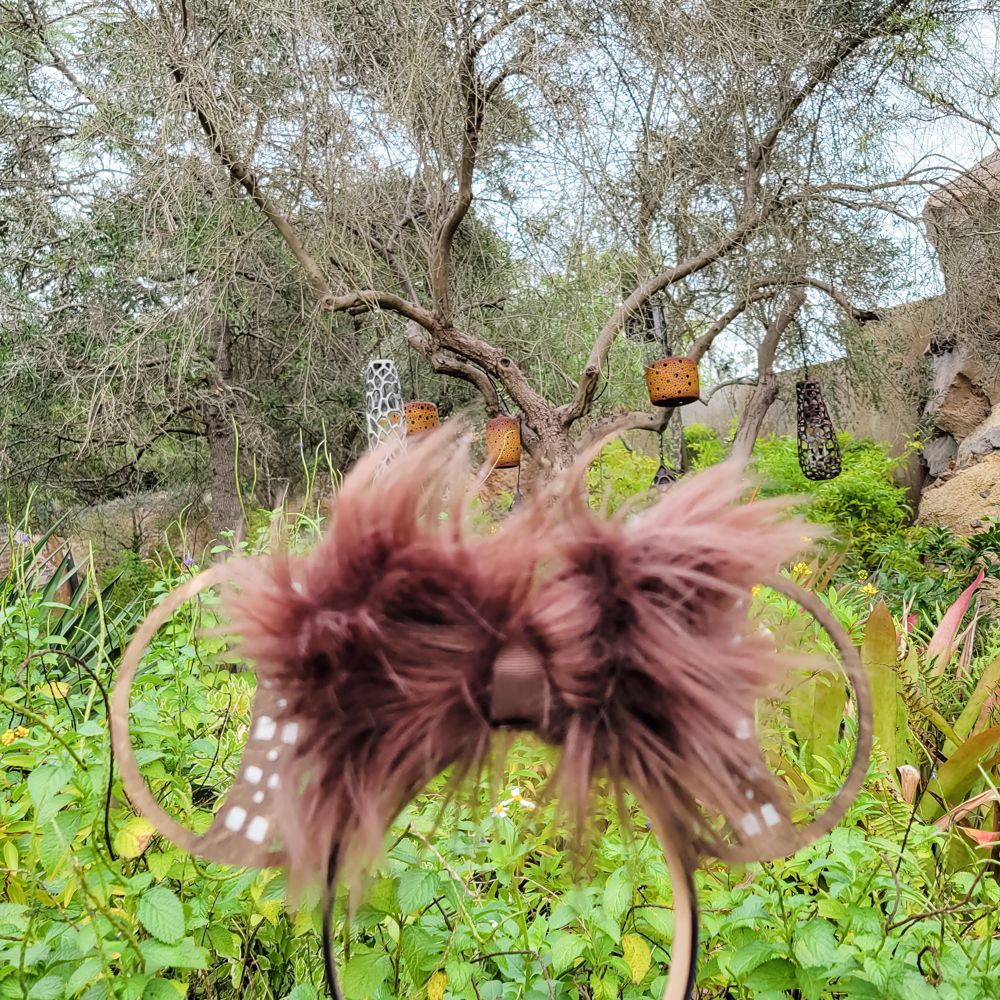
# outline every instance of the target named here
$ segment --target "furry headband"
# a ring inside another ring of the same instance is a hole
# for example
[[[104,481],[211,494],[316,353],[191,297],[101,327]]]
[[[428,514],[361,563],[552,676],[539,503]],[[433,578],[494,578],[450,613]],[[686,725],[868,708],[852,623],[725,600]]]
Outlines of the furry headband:
[[[125,789],[136,807],[181,848],[212,861],[245,866],[289,865],[296,880],[326,872],[329,914],[336,878],[377,856],[392,819],[443,769],[477,775],[496,729],[527,728],[563,750],[553,781],[564,804],[582,819],[596,775],[630,788],[651,818],[675,881],[675,952],[664,1000],[688,996],[698,946],[692,872],[700,851],[734,862],[761,861],[794,852],[837,824],[862,784],[871,747],[871,705],[865,675],[852,642],[815,596],[775,573],[776,566],[799,550],[801,529],[773,500],[741,505],[739,473],[720,465],[679,484],[633,524],[592,514],[579,487],[583,466],[574,470],[561,494],[529,502],[499,533],[470,540],[463,531],[465,465],[448,456],[447,431],[438,431],[394,459],[385,475],[374,476],[381,455],[365,459],[347,476],[336,501],[329,532],[310,555],[241,560],[209,570],[182,585],[145,620],[125,654],[114,695],[111,734]],[[224,580],[237,585],[228,602],[232,627],[259,676],[253,716],[237,779],[207,832],[198,837],[164,813],[139,774],[128,731],[130,689],[143,651],[159,626],[187,599]],[[858,742],[848,779],[821,817],[796,829],[755,739],[754,705],[791,666],[761,634],[747,634],[747,605],[754,584],[771,585],[811,612],[838,647],[858,705]],[[338,996],[327,939],[329,985]]]

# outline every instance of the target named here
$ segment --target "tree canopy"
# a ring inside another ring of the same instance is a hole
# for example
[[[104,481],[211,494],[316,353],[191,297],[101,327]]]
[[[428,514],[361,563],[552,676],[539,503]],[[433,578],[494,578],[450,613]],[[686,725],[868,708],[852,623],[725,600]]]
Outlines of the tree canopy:
[[[653,309],[662,310],[663,348],[698,360],[715,380],[756,370],[758,410],[772,399],[774,365],[842,353],[908,279],[903,227],[916,225],[926,195],[956,170],[941,157],[902,158],[897,136],[931,112],[976,118],[984,81],[947,76],[947,102],[936,89],[982,7],[934,0],[851,2],[668,0],[477,2],[462,0],[304,0],[260,6],[181,0],[152,3],[3,0],[0,4],[0,294],[5,476],[17,496],[36,486],[63,502],[93,502],[172,481],[212,487],[217,529],[239,521],[236,469],[265,505],[300,474],[299,442],[327,441],[335,467],[346,467],[361,449],[362,366],[378,352],[398,359],[407,391],[437,400],[446,413],[469,406],[520,412],[524,445],[541,475],[567,466],[581,448],[619,430],[664,430],[672,410],[651,411],[640,389],[642,363],[655,357]]]

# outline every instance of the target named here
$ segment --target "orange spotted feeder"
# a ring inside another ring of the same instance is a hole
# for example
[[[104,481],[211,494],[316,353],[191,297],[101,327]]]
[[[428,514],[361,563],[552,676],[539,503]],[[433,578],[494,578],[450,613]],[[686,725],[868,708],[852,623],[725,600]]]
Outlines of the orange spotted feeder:
[[[689,358],[669,356],[652,363],[646,367],[646,381],[651,403],[656,406],[671,407],[689,404],[699,400],[700,396],[700,388],[697,364]]]
[[[521,449],[519,422],[514,418],[506,415],[498,415],[487,422],[485,429],[486,444],[488,458],[495,468],[513,468],[520,465]]]
[[[426,401],[410,401],[405,404],[406,435],[409,437],[429,431],[438,427],[439,421],[438,407],[435,403]]]

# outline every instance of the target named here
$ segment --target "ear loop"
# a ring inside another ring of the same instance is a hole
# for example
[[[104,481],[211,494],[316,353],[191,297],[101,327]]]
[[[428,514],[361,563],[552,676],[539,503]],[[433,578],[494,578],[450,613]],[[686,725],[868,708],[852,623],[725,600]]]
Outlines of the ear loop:
[[[811,614],[832,639],[842,658],[842,666],[854,690],[858,717],[857,741],[853,760],[845,781],[824,813],[784,842],[789,849],[764,858],[747,848],[734,848],[721,859],[731,863],[758,862],[793,853],[828,833],[842,818],[860,790],[866,775],[872,747],[873,718],[871,697],[867,677],[853,641],[816,595],[777,573],[761,582],[795,601]],[[667,830],[657,830],[657,836],[665,858],[673,892],[675,927],[671,963],[662,1000],[689,1000],[693,997],[699,956],[699,911],[694,876],[695,864],[691,857],[683,860]],[[687,961],[686,968],[679,963],[682,955]]]
[[[823,813],[800,830],[789,824],[784,836],[778,835],[778,827],[773,832],[770,849],[763,855],[758,844],[754,846],[717,847],[712,853],[728,863],[749,863],[766,861],[790,855],[824,836],[840,822],[855,799],[866,777],[873,743],[873,708],[868,680],[854,642],[816,594],[776,573],[761,580],[764,585],[784,595],[809,612],[833,641],[841,657],[841,666],[853,690],[857,711],[857,735],[854,755],[845,780]]]
[[[236,573],[232,563],[213,566],[181,584],[150,612],[129,643],[120,665],[112,696],[110,730],[112,745],[125,792],[138,811],[153,823],[157,830],[188,853],[212,862],[245,867],[275,867],[286,863],[285,853],[231,834],[221,821],[222,811],[217,814],[208,832],[199,836],[177,821],[162,808],[140,772],[131,739],[129,721],[131,691],[139,665],[148,645],[158,630],[186,602],[208,588],[230,580]],[[262,694],[259,688],[254,703],[254,712],[265,707],[268,693]],[[241,770],[251,754],[251,736],[241,758]]]

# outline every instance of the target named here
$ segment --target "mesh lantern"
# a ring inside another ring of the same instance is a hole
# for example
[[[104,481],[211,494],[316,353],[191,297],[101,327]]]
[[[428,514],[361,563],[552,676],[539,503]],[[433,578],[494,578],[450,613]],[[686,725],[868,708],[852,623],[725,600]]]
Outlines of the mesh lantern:
[[[422,401],[410,401],[405,404],[406,435],[409,437],[435,429],[439,424],[438,406],[432,402]]]
[[[824,399],[819,380],[808,379],[796,382],[798,457],[799,464],[804,477],[814,481],[823,481],[835,478],[841,473],[841,454],[835,431]]]
[[[659,491],[665,490],[678,481],[678,475],[662,461],[655,474],[650,488]]]
[[[369,448],[374,450],[402,432],[405,420],[402,402],[402,395],[399,377],[394,363],[387,359],[375,359],[367,365],[365,384],[366,396],[366,419]]]
[[[654,362],[646,367],[646,380],[650,400],[653,405],[665,407],[681,406],[698,401],[700,392],[697,364],[689,358],[669,356]]]
[[[485,432],[488,460],[497,468],[514,468],[520,465],[521,446],[518,420],[506,415],[498,415],[486,423]]]

